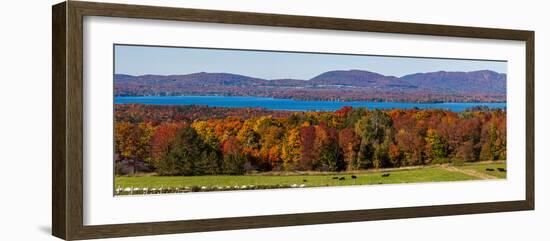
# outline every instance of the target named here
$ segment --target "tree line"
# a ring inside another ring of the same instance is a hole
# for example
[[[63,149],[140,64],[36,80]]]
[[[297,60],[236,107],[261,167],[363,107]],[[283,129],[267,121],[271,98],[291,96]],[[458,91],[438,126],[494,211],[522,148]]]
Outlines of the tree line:
[[[176,120],[172,119],[154,120],[138,117],[132,108],[140,109],[138,105],[115,109],[124,111],[115,114],[115,161],[134,160],[147,162],[159,175],[239,175],[251,172],[282,171],[339,171],[435,164],[454,162],[471,162],[483,160],[506,160],[506,111],[498,109],[477,108],[457,113],[444,110],[395,109],[391,110],[374,110],[346,107],[333,112],[287,112],[283,114],[240,117],[234,116]],[[131,113],[133,118],[122,118]],[[167,107],[155,107],[160,111]],[[147,111],[147,115],[156,115]]]

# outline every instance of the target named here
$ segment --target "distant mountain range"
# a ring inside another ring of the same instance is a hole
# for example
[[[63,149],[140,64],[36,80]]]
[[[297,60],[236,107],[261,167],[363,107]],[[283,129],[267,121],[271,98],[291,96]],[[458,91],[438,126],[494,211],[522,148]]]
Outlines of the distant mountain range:
[[[184,75],[144,75],[136,76],[121,74],[115,74],[115,96],[160,96],[195,95],[251,96],[300,99],[305,100],[358,100],[381,101],[420,102],[506,102],[506,75],[488,70],[465,72],[448,72],[444,71],[412,74],[401,77],[387,76],[372,72],[361,70],[336,70],[323,73],[309,80],[289,79],[276,79],[270,80],[228,73],[209,73],[203,72]]]

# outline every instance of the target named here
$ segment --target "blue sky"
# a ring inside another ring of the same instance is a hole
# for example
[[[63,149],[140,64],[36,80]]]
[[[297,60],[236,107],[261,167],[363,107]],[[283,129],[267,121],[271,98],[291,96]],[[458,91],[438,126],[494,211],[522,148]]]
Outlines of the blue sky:
[[[267,79],[291,78],[298,79],[310,79],[324,72],[334,70],[344,70],[357,69],[375,72],[385,75],[401,76],[414,73],[440,71],[462,71],[491,70],[501,73],[506,73],[507,62],[497,61],[420,58],[373,56],[365,56],[334,54],[295,53],[284,52],[229,50],[192,48],[115,45],[115,73],[135,75],[152,74],[168,75],[177,74],[187,74],[199,72],[220,72],[238,74]]]

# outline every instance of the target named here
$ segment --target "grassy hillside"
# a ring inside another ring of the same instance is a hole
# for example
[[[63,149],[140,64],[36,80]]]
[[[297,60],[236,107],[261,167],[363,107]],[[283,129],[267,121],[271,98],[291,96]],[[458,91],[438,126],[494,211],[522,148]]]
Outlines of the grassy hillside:
[[[172,192],[215,191],[284,188],[359,185],[384,184],[459,181],[489,179],[485,174],[498,178],[506,178],[505,172],[499,172],[496,168],[505,168],[507,164],[472,164],[456,167],[451,169],[444,166],[433,166],[414,169],[392,170],[383,170],[352,174],[318,174],[296,175],[252,175],[230,176],[120,176],[115,178],[115,187],[120,195],[129,194],[144,194],[159,193],[161,187],[163,193]],[[486,171],[487,167],[495,171]],[[130,193],[128,188],[133,189]],[[142,188],[147,188],[146,192]]]

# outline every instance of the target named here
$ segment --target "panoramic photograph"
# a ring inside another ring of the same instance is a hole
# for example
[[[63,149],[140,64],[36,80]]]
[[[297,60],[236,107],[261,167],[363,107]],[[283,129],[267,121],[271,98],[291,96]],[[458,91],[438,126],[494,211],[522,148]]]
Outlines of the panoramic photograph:
[[[114,48],[114,122],[113,139],[114,195],[136,195],[281,189],[366,185],[468,181],[489,181],[506,179],[506,111],[507,61],[486,60],[320,53],[130,45],[116,44]]]

